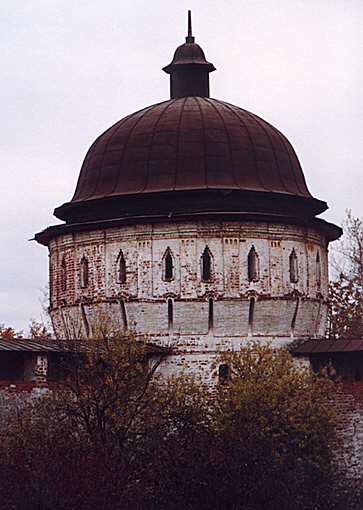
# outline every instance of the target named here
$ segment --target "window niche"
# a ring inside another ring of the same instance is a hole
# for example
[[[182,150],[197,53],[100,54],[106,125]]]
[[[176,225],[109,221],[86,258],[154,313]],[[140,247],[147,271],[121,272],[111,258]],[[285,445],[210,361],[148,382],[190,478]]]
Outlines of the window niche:
[[[293,283],[297,283],[298,281],[298,259],[296,254],[295,249],[293,249],[289,257],[289,264],[290,282]]]
[[[316,283],[319,290],[321,286],[321,268],[320,255],[319,251],[317,251],[316,258]]]
[[[253,336],[254,318],[255,308],[255,304],[256,300],[255,297],[251,297],[249,302],[249,306],[248,325],[248,334],[249,336]]]
[[[227,384],[230,379],[230,368],[228,364],[220,364],[218,368],[218,375],[219,383],[222,384]]]
[[[88,287],[89,281],[89,266],[87,258],[83,256],[80,263],[80,285],[83,289]]]
[[[168,317],[168,327],[169,333],[172,333],[173,329],[173,301],[170,297],[167,301]]]
[[[122,251],[121,249],[117,260],[117,282],[120,284],[125,284],[127,279],[126,262]]]
[[[208,302],[208,331],[209,333],[213,332],[214,324],[214,303],[212,298],[210,298]]]
[[[67,268],[65,256],[63,256],[61,261],[60,272],[60,284],[62,292],[67,290]]]
[[[207,282],[211,281],[212,277],[212,255],[208,247],[206,246],[203,252],[201,259],[201,277],[202,281]]]
[[[170,281],[174,279],[174,265],[173,256],[171,251],[169,247],[168,247],[165,252],[163,258],[162,264],[163,268],[163,280],[166,281]]]
[[[248,254],[248,278],[249,282],[257,282],[259,279],[259,258],[254,246],[252,246]]]

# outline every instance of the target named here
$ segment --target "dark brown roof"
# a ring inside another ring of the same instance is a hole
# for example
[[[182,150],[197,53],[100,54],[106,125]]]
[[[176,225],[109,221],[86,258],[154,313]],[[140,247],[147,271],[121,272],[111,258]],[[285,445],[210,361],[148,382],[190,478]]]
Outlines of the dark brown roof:
[[[214,65],[210,63],[206,60],[204,52],[198,44],[194,43],[187,43],[183,44],[176,49],[172,62],[167,66],[162,69],[167,73],[171,73],[173,66],[187,65],[191,64],[195,64],[203,66],[207,66],[209,72],[214,71],[215,69]]]
[[[74,351],[78,352],[87,351],[94,345],[94,341],[83,340],[83,341],[72,339],[74,340],[37,339],[15,338],[6,338],[0,337],[0,351],[12,351],[47,352],[65,352]],[[145,352],[150,355],[157,354],[167,354],[171,352],[169,348],[165,347],[149,342],[145,344],[139,343],[145,347]]]
[[[66,225],[51,227],[35,236],[36,241],[45,244],[65,230],[84,231],[98,225],[103,228],[113,224],[121,225],[139,222],[169,221],[212,218],[223,221],[228,219],[289,222],[313,226],[312,222],[325,234],[328,242],[341,236],[340,228],[320,221],[314,217],[327,209],[327,204],[312,197],[308,189],[297,157],[290,143],[282,133],[258,116],[231,104],[210,98],[209,73],[216,69],[206,59],[203,51],[192,34],[191,14],[188,10],[188,33],[185,44],[178,47],[170,64],[163,69],[170,74],[170,100],[147,107],[122,119],[97,138],[90,148],[83,163],[74,196],[71,201],[55,209],[55,216],[66,221]]]
[[[181,45],[176,49],[172,62],[167,66],[162,69],[168,73],[172,73],[173,68],[180,66],[191,65],[196,65],[204,67],[207,67],[209,73],[215,69],[214,65],[206,61],[205,55],[202,49],[199,45],[195,43],[195,38],[192,34],[192,27],[191,10],[188,10],[188,34],[185,40],[185,43]]]
[[[282,133],[261,118],[241,108],[219,100],[203,97],[187,97],[166,101],[146,108],[122,119],[97,138],[89,150],[83,163],[75,193],[70,203],[56,209],[55,214],[60,218],[69,221],[72,211],[85,202],[116,197],[121,198],[140,195],[144,197],[165,192],[207,190],[237,190],[281,194],[287,197],[300,197],[314,203],[319,213],[326,209],[326,204],[313,199],[307,187],[299,161],[290,143]]]
[[[222,101],[204,98],[189,97],[176,100],[170,100],[144,109],[121,120],[99,137],[90,148],[82,167],[73,202],[108,196],[135,193],[214,188],[243,189],[280,192],[310,197],[300,165],[292,146],[279,131],[255,115]]]
[[[340,339],[338,340],[309,340],[300,345],[292,351],[293,353],[302,355],[331,353],[350,352],[358,352],[363,351],[363,339]]]
[[[12,339],[0,337],[0,351],[19,351],[42,352],[59,352],[63,350],[60,344],[53,340],[47,339],[39,339],[11,338]]]

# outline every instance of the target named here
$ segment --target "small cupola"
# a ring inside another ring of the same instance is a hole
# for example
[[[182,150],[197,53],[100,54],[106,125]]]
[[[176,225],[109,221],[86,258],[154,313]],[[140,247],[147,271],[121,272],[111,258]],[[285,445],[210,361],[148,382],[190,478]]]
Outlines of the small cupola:
[[[209,86],[209,73],[215,70],[214,65],[208,62],[202,49],[199,45],[195,43],[195,39],[192,35],[191,12],[189,9],[188,14],[188,33],[185,43],[176,49],[172,62],[167,66],[162,69],[170,76],[170,91],[171,99],[193,96],[206,97],[210,97]]]

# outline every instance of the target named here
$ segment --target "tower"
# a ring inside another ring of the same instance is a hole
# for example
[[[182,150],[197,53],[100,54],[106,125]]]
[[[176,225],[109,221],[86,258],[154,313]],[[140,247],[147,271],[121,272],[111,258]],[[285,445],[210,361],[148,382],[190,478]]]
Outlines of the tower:
[[[153,342],[172,347],[173,353],[164,363],[165,372],[183,367],[195,368],[209,376],[211,360],[218,351],[238,347],[252,339],[285,346],[294,339],[320,338],[324,336],[328,277],[327,251],[329,242],[339,237],[341,229],[317,217],[328,205],[310,194],[298,159],[290,143],[282,133],[259,117],[236,106],[210,97],[209,74],[216,69],[207,59],[192,34],[190,14],[186,42],[176,49],[172,62],[163,69],[170,77],[171,99],[147,107],[122,119],[97,138],[90,148],[83,163],[74,196],[70,201],[55,209],[55,215],[65,222],[36,234],[36,240],[48,247],[50,255],[50,311],[56,335],[62,338],[94,336],[100,322],[107,323],[111,328],[149,337]]]

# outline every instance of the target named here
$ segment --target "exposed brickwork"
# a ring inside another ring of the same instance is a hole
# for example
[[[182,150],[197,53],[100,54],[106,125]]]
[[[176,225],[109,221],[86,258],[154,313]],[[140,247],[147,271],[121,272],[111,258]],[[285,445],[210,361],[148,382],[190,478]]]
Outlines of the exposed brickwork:
[[[246,344],[252,338],[271,341],[276,345],[286,345],[292,338],[317,337],[324,335],[328,276],[326,243],[324,238],[316,231],[298,226],[279,224],[248,222],[217,222],[209,220],[192,223],[178,222],[155,224],[144,224],[61,236],[50,242],[51,314],[58,337],[95,336],[99,323],[105,323],[114,330],[125,330],[125,326],[136,334],[150,336],[154,342],[173,346],[175,350],[192,353],[213,352]],[[248,281],[248,254],[253,246],[257,254],[258,281]],[[212,258],[210,281],[202,281],[202,254],[207,246]],[[87,288],[81,288],[80,275],[80,262],[85,256],[89,265],[89,281]],[[170,251],[173,262],[173,276],[167,282],[164,276],[163,262],[166,250]],[[290,282],[289,259],[292,250],[297,254],[298,276],[297,283]],[[121,250],[125,261],[127,276],[125,283],[120,283],[118,276],[118,262]],[[61,290],[61,260],[67,263],[67,290]],[[321,265],[321,285],[317,281],[316,256],[319,250]],[[197,366],[203,354],[195,354],[192,365]]]
[[[339,459],[344,472],[354,479],[357,484],[361,487],[362,480],[363,460],[363,382],[344,381],[341,391],[335,403],[341,419],[340,432],[343,438],[344,449],[340,459]]]

